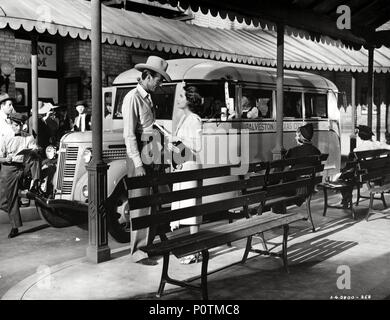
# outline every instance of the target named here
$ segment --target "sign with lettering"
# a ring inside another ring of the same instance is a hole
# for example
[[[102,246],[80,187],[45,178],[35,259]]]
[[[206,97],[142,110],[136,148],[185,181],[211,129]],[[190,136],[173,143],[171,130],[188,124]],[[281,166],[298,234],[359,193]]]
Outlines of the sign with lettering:
[[[57,70],[56,47],[56,44],[43,42],[38,42],[38,70],[55,71]],[[16,60],[15,67],[20,68],[31,69],[31,43],[29,40],[15,39],[16,46],[15,50],[16,54]]]
[[[243,129],[249,129],[250,131],[263,132],[276,132],[276,122],[251,121],[246,121],[242,123]],[[301,121],[284,121],[283,124],[283,131],[285,132],[296,131],[298,127],[302,126],[304,123]],[[326,119],[325,121],[310,122],[313,124],[314,130],[326,131],[329,130],[329,123]]]

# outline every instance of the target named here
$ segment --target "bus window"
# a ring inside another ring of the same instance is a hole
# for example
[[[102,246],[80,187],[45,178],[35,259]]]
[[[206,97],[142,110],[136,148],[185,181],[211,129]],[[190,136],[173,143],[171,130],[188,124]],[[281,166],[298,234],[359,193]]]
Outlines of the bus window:
[[[112,92],[105,92],[104,95],[104,118],[108,118],[107,119],[112,117]]]
[[[174,101],[174,97],[176,86],[176,84],[166,85],[158,87],[155,92],[151,94],[153,102],[156,108],[156,119],[167,120],[171,120],[173,111]]]
[[[123,87],[121,88],[117,88],[116,95],[114,111],[113,119],[122,119],[122,108],[123,100],[127,93],[135,87]]]
[[[256,118],[272,118],[272,90],[262,90],[254,88],[242,88],[242,100],[241,104],[242,110],[241,109],[242,118],[249,117],[244,114],[250,114],[254,115],[257,114]],[[257,108],[256,112],[246,111],[254,108]]]
[[[175,84],[171,85],[166,85],[159,87],[152,95],[151,93],[153,103],[156,107],[156,119],[171,120],[172,118],[173,107],[174,101],[174,94],[176,86]],[[117,89],[116,97],[115,102],[114,119],[122,119],[122,106],[124,98],[128,92],[135,87],[123,87]]]
[[[305,93],[305,114],[306,118],[311,118],[316,117],[323,118],[327,118],[327,95],[325,94],[311,93]]]
[[[284,92],[284,105],[283,109],[284,117],[301,118],[302,118],[302,94],[297,92]]]
[[[227,107],[225,94],[224,83],[223,82],[219,83],[187,83],[187,86],[195,86],[198,90],[203,99],[203,108],[198,113],[199,116],[204,119],[217,119],[221,118],[221,108]],[[229,98],[235,98],[234,90],[234,86],[229,85]],[[236,110],[228,110],[228,119],[234,119]]]

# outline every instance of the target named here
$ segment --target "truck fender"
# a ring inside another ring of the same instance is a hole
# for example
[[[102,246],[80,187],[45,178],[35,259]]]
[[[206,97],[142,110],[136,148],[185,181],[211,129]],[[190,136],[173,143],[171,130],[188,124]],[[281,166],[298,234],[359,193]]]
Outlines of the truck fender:
[[[107,197],[109,197],[114,191],[117,186],[122,182],[123,178],[127,176],[127,170],[126,159],[116,160],[112,161],[107,165],[109,166],[107,174]],[[88,185],[88,171],[79,179],[75,187],[74,192],[74,200],[83,201],[88,200],[83,194],[83,188]]]

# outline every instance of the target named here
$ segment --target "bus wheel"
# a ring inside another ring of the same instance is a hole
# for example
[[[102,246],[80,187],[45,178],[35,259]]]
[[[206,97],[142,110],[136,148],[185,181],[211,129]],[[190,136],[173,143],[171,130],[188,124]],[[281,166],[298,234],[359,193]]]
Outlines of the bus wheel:
[[[82,212],[78,212],[73,210],[65,209],[64,210],[44,207],[36,205],[37,210],[41,218],[47,223],[51,226],[57,228],[62,228],[76,225],[80,225],[84,224],[88,222],[88,214]]]
[[[122,243],[129,243],[131,238],[130,233],[131,229],[129,212],[128,205],[128,200],[126,192],[123,190],[115,190],[114,194],[110,198],[107,202],[106,207],[107,212],[107,216],[108,232],[117,242]]]

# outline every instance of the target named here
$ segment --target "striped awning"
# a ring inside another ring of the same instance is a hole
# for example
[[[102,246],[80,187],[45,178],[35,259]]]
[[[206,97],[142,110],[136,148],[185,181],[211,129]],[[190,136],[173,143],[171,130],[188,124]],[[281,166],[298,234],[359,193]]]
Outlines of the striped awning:
[[[216,29],[197,26],[180,21],[167,19],[103,6],[102,11],[102,41],[106,43],[176,54],[192,57],[207,58],[216,60],[264,66],[276,66],[276,32],[265,24],[263,30],[238,30]],[[81,0],[58,0],[54,1],[46,0],[2,0],[0,14],[0,28],[23,29],[29,32],[35,30],[39,33],[46,33],[85,40],[90,39],[91,19],[91,5],[89,1]],[[363,72],[367,72],[368,56],[367,50],[352,50],[339,43],[333,45],[293,36],[285,36],[285,66],[289,68],[320,70]],[[374,72],[390,72],[390,48],[383,47],[375,50]]]

